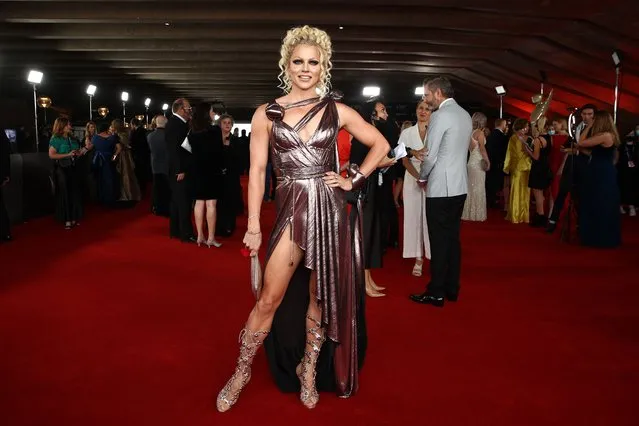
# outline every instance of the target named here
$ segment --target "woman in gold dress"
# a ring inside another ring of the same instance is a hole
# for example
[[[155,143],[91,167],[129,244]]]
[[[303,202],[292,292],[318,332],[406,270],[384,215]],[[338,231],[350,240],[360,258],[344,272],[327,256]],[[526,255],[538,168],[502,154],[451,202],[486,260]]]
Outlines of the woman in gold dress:
[[[528,135],[530,128],[529,122],[525,119],[517,119],[513,125],[513,134],[510,138],[503,171],[510,176],[511,186],[506,219],[513,223],[529,223],[530,191],[528,187],[528,182],[531,165],[531,159],[526,153],[523,144],[528,142],[530,138]]]

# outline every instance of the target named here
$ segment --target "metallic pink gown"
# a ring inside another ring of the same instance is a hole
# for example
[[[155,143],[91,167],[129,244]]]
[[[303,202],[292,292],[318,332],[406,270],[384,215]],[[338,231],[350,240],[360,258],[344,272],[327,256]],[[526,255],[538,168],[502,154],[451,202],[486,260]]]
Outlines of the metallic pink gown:
[[[304,252],[303,260],[291,282],[283,301],[275,317],[271,333],[265,344],[271,368],[279,387],[286,391],[295,391],[299,386],[294,369],[303,357],[305,338],[305,314],[308,304],[308,271],[317,271],[317,300],[322,310],[322,322],[327,338],[336,344],[325,343],[318,367],[317,385],[319,390],[335,389],[340,396],[351,396],[358,388],[358,366],[363,360],[362,354],[358,354],[358,341],[362,342],[363,324],[358,324],[363,318],[363,308],[360,303],[364,288],[364,281],[361,244],[361,232],[357,213],[351,225],[344,190],[327,186],[322,178],[328,170],[338,172],[337,139],[339,120],[336,102],[341,96],[332,93],[320,100],[313,99],[290,105],[286,109],[317,103],[293,128],[283,121],[285,108],[275,102],[267,105],[267,116],[273,122],[270,143],[272,163],[278,179],[276,195],[277,213],[275,224],[269,242],[266,263],[285,231],[290,233],[291,238]],[[316,130],[307,142],[302,140],[298,133],[319,112],[324,113]]]

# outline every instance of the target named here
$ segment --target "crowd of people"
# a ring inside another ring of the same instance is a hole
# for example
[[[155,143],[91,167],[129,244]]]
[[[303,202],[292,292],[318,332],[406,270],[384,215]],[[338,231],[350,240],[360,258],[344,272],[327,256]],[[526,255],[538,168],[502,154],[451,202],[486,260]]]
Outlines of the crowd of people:
[[[54,162],[56,218],[69,230],[82,220],[85,195],[94,184],[96,198],[104,207],[131,206],[141,199],[152,184],[152,212],[169,218],[168,235],[183,242],[214,248],[222,245],[216,237],[233,235],[237,216],[247,211],[248,223],[243,243],[255,261],[263,244],[261,212],[263,202],[275,200],[277,212],[262,269],[259,261],[252,263],[256,302],[239,334],[239,355],[235,370],[216,398],[217,410],[224,412],[234,406],[251,377],[252,360],[263,343],[277,384],[283,391],[298,391],[303,405],[313,409],[319,401],[319,390],[332,390],[346,398],[358,391],[358,374],[368,345],[364,317],[364,296],[382,297],[384,288],[375,283],[371,270],[382,267],[384,253],[403,242],[402,255],[415,261],[411,274],[421,277],[425,260],[430,258],[430,281],[423,293],[410,295],[412,302],[439,307],[459,299],[461,270],[461,221],[485,221],[489,208],[504,209],[506,220],[554,230],[568,194],[577,213],[579,234],[584,245],[613,248],[621,243],[620,217],[623,211],[636,215],[638,188],[636,163],[639,128],[622,142],[610,114],[587,104],[581,108],[582,121],[571,139],[566,119],[558,117],[547,127],[545,119],[517,119],[511,124],[499,118],[490,132],[485,113],[470,114],[455,101],[453,86],[447,78],[439,77],[424,81],[424,95],[416,107],[416,123],[403,123],[401,133],[380,98],[352,108],[340,102],[342,94],[330,90],[331,41],[321,29],[305,26],[289,30],[281,46],[280,77],[285,95],[255,110],[251,128],[248,203],[244,204],[239,177],[248,166],[248,139],[232,135],[233,119],[203,102],[192,107],[186,98],[175,99],[169,117],[155,116],[148,130],[135,118],[128,129],[121,120],[87,124],[84,141],[73,138],[68,118],[56,119],[49,145],[49,156]],[[403,211],[404,237],[399,236],[399,211]],[[320,351],[328,352],[321,363]]]
[[[84,204],[94,202],[106,208],[122,208],[134,206],[151,189],[151,207],[153,214],[170,218],[169,235],[184,242],[192,242],[210,247],[221,247],[215,236],[229,237],[234,231],[236,219],[244,210],[240,174],[247,168],[248,136],[231,133],[234,123],[230,115],[218,116],[209,104],[198,104],[191,120],[192,110],[187,100],[178,98],[173,105],[171,117],[156,115],[147,129],[139,119],[133,118],[127,126],[121,119],[87,122],[82,140],[74,137],[71,121],[66,117],[58,117],[53,124],[48,153],[53,163],[53,179],[55,199],[55,217],[67,230],[77,226],[84,215]],[[192,226],[191,213],[195,214],[196,232]],[[9,236],[8,225],[3,225],[3,233]],[[2,179],[5,184],[10,180],[8,175]],[[187,151],[185,144],[190,144]]]

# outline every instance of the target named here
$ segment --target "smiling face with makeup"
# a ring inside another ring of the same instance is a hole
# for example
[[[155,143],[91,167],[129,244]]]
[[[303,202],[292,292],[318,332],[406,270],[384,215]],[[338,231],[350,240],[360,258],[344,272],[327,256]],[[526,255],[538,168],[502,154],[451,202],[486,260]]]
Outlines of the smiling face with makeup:
[[[332,50],[330,38],[327,33],[320,29],[308,26],[304,26],[289,30],[283,41],[280,51],[280,60],[278,64],[281,71],[279,77],[281,83],[279,87],[286,93],[299,92],[294,98],[303,97],[301,98],[315,97],[318,93],[322,96],[326,95],[330,89],[330,73],[332,66],[331,62]]]
[[[307,91],[314,90],[319,82],[321,73],[321,65],[319,49],[315,46],[303,44],[298,44],[293,51],[287,69],[287,74],[293,87],[303,91]]]

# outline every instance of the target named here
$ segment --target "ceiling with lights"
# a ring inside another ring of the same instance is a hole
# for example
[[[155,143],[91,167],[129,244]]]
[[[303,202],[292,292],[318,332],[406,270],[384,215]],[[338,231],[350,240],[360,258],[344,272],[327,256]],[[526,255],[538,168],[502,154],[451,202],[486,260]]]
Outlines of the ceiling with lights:
[[[494,86],[505,85],[504,112],[518,116],[527,116],[533,108],[530,97],[539,91],[543,74],[546,89],[554,89],[553,112],[565,115],[568,108],[592,102],[603,108],[612,109],[615,81],[615,67],[610,54],[616,49],[622,56],[620,111],[629,121],[639,113],[639,26],[635,11],[635,1],[553,0],[400,0],[391,2],[378,0],[317,0],[307,2],[244,0],[222,1],[72,1],[2,1],[0,7],[0,89],[11,91],[22,90],[29,68],[43,71],[42,91],[72,107],[77,98],[84,98],[87,84],[96,84],[95,102],[116,105],[123,89],[144,109],[143,100],[150,96],[156,108],[180,95],[199,100],[221,99],[228,107],[251,109],[278,96],[277,65],[281,40],[288,28],[304,23],[325,29],[333,39],[333,87],[345,92],[347,101],[362,99],[363,86],[378,86],[387,101],[412,103],[418,99],[414,89],[429,75],[445,75],[453,80],[461,102],[499,106]]]

